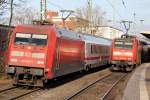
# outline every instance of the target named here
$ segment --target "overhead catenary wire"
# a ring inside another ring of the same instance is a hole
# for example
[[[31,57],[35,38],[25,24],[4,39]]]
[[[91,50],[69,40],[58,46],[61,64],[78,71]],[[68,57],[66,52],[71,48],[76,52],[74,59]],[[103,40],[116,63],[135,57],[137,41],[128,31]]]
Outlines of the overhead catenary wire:
[[[51,4],[49,5],[51,5],[58,8],[62,10],[66,9],[61,6],[55,3],[48,0],[47,2]],[[75,13],[76,13],[74,10],[74,13],[72,13],[73,16],[78,17]]]
[[[115,9],[114,8],[113,4],[108,0],[105,0],[115,11],[117,15],[120,19],[124,19],[123,18],[119,12]],[[55,3],[49,0],[46,1],[53,6],[58,8],[61,9],[66,9],[64,8],[58,4]],[[122,3],[126,9],[126,6],[124,0],[122,0]],[[96,0],[92,0],[94,1]]]
[[[53,6],[61,9],[65,9],[63,7],[55,3],[48,0],[47,2],[51,4]]]
[[[125,4],[124,0],[122,0],[122,5],[123,3],[124,8],[127,8]]]
[[[124,19],[123,18],[120,14],[114,7],[112,3],[108,0],[105,0],[115,11],[118,17],[120,17],[120,19]]]

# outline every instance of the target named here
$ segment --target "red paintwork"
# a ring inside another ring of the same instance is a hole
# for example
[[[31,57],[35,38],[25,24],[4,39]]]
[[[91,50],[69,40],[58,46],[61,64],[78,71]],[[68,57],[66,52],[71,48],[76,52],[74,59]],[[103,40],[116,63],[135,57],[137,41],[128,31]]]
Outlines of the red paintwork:
[[[63,63],[64,64],[68,63],[73,64],[74,63],[78,63],[78,61],[82,61],[83,60],[83,56],[81,55],[83,55],[81,51],[84,51],[83,45],[84,45],[82,41],[74,40],[59,39],[59,45],[58,43],[59,47],[59,55],[60,53],[59,58],[59,62],[57,63],[62,64]]]
[[[48,73],[44,76],[47,77],[49,79],[53,77],[52,71],[53,61],[54,63],[53,59],[54,61],[54,56],[56,45],[57,37],[56,39],[56,34],[52,28],[53,27],[51,27],[48,32],[49,34],[48,44],[47,57],[47,64],[46,68],[49,69]]]
[[[32,58],[32,53],[41,53],[46,52],[46,47],[41,47],[33,46],[29,46],[17,45],[13,45],[13,49],[10,50],[15,51],[21,51],[25,52],[25,56],[23,57],[11,57],[10,55],[10,59],[13,58],[17,59],[18,60],[16,64],[16,62],[9,62],[9,65],[16,65],[21,66],[32,67],[36,67],[39,68],[37,67],[43,68],[46,66],[43,64],[37,64],[37,60],[44,61],[44,63],[46,59],[38,59]]]
[[[43,68],[46,73],[44,74],[45,79],[50,79],[54,77],[53,69],[55,63],[55,59],[57,55],[57,50],[56,50],[58,47],[58,52],[59,56],[57,64],[58,63],[59,65],[66,64],[73,64],[77,66],[84,60],[84,42],[81,40],[71,39],[67,39],[62,37],[58,37],[54,27],[53,26],[35,25],[31,26],[27,25],[28,26],[25,25],[21,26],[16,26],[16,27],[11,36],[9,47],[8,65],[19,66],[30,67],[39,68]],[[48,42],[47,46],[42,47],[38,46],[26,45],[15,45],[14,42],[15,33],[17,32],[28,33],[43,34],[41,33],[48,34]],[[27,56],[25,57],[12,57],[11,55],[11,51],[22,51],[27,53]],[[43,53],[46,55],[45,59],[36,59],[31,57],[31,53],[33,53],[34,52]],[[37,64],[37,60],[44,61],[44,64]],[[11,59],[14,58],[18,60],[17,62],[11,62]],[[29,48],[31,49],[28,49]]]
[[[132,54],[134,49],[130,50],[117,49],[113,49],[113,52],[120,52],[122,54],[120,55],[115,55],[115,57],[112,53],[113,56],[112,57],[113,60],[128,60],[128,58],[134,59],[133,58],[135,59],[133,55],[133,57],[129,55],[123,55],[127,52],[131,52]]]
[[[112,43],[111,54],[111,61],[128,61],[130,59],[132,61],[132,65],[135,65],[137,62],[138,57],[137,52],[138,51],[141,49],[140,46],[141,45],[137,42],[139,42],[135,37],[131,38],[133,39],[133,48],[131,49],[119,48],[115,48],[114,45],[115,38]],[[113,52],[118,52],[122,54],[119,55],[115,55],[114,57]],[[129,52],[133,54],[133,56],[129,55],[125,55],[126,52]]]
[[[47,62],[46,60],[48,59],[46,57],[49,57],[49,62],[51,62],[52,58],[48,56],[46,56],[45,59],[36,58],[32,58],[31,55],[33,53],[43,53],[47,55],[47,50],[48,46],[39,46],[23,45],[15,45],[14,42],[15,33],[17,32],[28,33],[42,34],[45,33],[43,34],[48,34],[49,37],[51,35],[49,29],[52,27],[35,26],[37,27],[33,26],[16,26],[16,27],[11,36],[10,42],[9,45],[8,54],[9,52],[8,56],[9,54],[8,59],[8,64],[11,65],[21,66],[30,67],[41,68],[45,68],[47,65],[46,66]],[[26,53],[26,56],[20,57],[12,57],[11,55],[11,51],[21,51]],[[18,59],[18,61],[16,62],[12,62],[9,60],[13,58]],[[43,64],[37,64],[37,61],[42,61],[45,63]],[[49,73],[48,72],[49,77],[51,77]],[[50,64],[47,66],[51,66],[51,64],[47,63]],[[54,40],[50,39],[48,40],[52,40],[50,42]],[[49,43],[48,45],[50,45]],[[50,50],[51,52],[51,49]]]
[[[87,57],[83,59],[87,60],[91,60],[104,59],[108,59],[110,57],[108,56],[97,56],[95,57]]]

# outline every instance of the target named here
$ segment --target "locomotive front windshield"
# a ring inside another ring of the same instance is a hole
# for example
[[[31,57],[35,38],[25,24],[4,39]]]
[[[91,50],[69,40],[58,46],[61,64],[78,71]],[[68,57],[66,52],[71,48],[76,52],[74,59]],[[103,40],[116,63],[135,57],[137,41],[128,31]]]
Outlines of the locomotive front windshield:
[[[133,44],[131,40],[131,42],[126,41],[124,44],[124,47],[130,49],[132,49]]]
[[[121,41],[115,41],[115,47],[118,48],[123,48],[123,42]]]
[[[133,41],[131,40],[122,40],[124,39],[120,40],[118,39],[116,40],[115,41],[115,48],[119,48],[132,49],[133,45]]]
[[[30,45],[45,46],[47,43],[47,35],[45,34],[36,34],[22,33],[16,33],[15,39],[14,43],[15,41],[15,44],[19,44]]]

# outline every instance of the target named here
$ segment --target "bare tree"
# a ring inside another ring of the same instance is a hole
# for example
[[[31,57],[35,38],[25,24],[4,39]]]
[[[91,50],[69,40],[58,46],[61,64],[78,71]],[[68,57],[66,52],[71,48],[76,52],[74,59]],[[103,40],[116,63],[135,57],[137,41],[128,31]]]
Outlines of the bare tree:
[[[15,11],[15,10],[19,8],[19,9],[23,7],[21,6],[26,3],[28,0],[0,0],[0,23],[3,24],[7,24],[7,22],[10,26],[11,25],[13,18],[13,14]]]
[[[5,3],[6,5],[7,1],[5,0],[0,0],[0,8],[1,10]]]
[[[105,21],[105,16],[106,12],[102,11],[100,7],[99,6],[95,6],[92,10],[92,22],[91,23],[95,26],[99,25],[103,25],[103,24]],[[90,20],[88,16],[88,5],[85,7],[81,8],[77,8],[76,10],[77,16],[85,19]]]
[[[93,21],[94,25],[103,25],[105,22],[105,16],[106,12],[102,11],[100,7],[98,6],[96,6],[93,10]]]
[[[8,0],[0,0],[0,15],[2,16],[3,15],[5,11],[3,11],[7,8],[8,4]]]
[[[24,8],[17,10],[16,11],[14,14],[14,18],[13,23],[16,24],[31,24],[34,19],[36,19],[36,17],[40,14],[37,14],[33,8],[29,7],[25,8]]]

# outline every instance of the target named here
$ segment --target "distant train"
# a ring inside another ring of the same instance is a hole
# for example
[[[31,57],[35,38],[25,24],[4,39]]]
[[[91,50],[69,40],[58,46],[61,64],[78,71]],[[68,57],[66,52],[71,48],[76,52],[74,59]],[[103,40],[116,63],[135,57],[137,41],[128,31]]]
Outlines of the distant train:
[[[94,67],[98,67],[101,65],[105,65],[110,63],[110,56],[111,40],[90,35],[74,33],[66,30],[57,28],[51,25],[18,25],[14,30],[11,36],[11,39],[9,43],[8,56],[8,63],[6,69],[8,74],[13,76],[15,84],[41,86],[45,86],[45,84],[48,80],[61,76],[71,73],[84,70],[89,70],[89,69]]]
[[[124,35],[120,38],[117,38],[112,41],[111,58],[111,62],[112,66],[110,68],[111,71],[117,71],[115,70],[126,71],[132,71],[135,66],[136,68],[136,66],[141,64],[143,62],[147,61],[149,58],[150,54],[148,44],[144,41],[141,40],[134,36]]]

